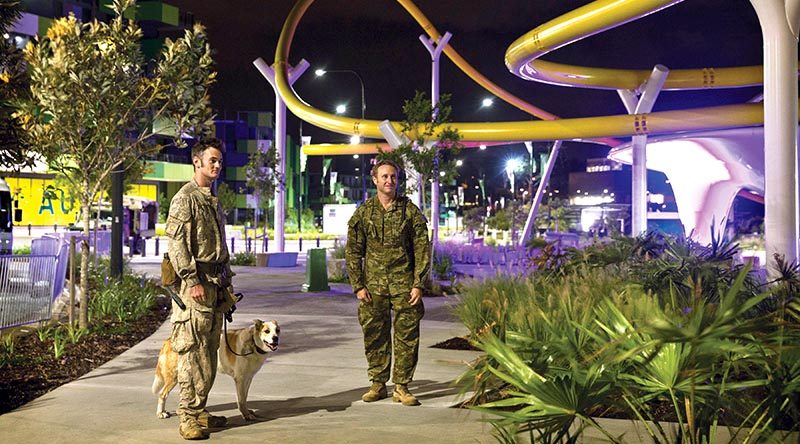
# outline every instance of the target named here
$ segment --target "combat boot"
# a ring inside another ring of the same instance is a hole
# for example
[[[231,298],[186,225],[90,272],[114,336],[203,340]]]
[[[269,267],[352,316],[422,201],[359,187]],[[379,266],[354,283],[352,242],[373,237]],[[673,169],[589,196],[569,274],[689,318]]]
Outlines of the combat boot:
[[[374,402],[388,397],[387,391],[385,383],[379,382],[373,382],[369,390],[362,397],[363,402]]]
[[[408,389],[406,384],[396,384],[393,393],[393,398],[394,402],[399,402],[406,406],[418,406],[421,404],[414,395],[410,393]]]
[[[198,416],[197,421],[201,427],[206,428],[213,428],[224,427],[227,423],[227,418],[223,416],[215,416],[204,410]]]
[[[210,436],[206,431],[202,429],[200,425],[197,420],[192,419],[181,422],[179,429],[180,436],[184,439],[189,440],[201,440],[206,439]]]

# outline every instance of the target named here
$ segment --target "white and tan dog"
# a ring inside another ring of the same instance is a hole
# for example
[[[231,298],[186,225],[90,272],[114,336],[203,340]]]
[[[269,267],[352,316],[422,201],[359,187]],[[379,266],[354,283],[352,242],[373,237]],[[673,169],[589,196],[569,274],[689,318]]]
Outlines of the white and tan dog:
[[[227,330],[227,343],[225,333],[221,334],[218,356],[218,371],[232,377],[235,382],[237,393],[237,405],[244,419],[249,420],[255,420],[256,416],[252,410],[247,409],[247,398],[252,379],[265,362],[268,353],[277,350],[279,342],[280,328],[276,320],[266,322],[256,319],[251,327],[246,328]],[[166,339],[159,353],[152,390],[159,397],[156,414],[160,418],[167,418],[171,415],[165,409],[165,403],[169,393],[177,383],[177,370],[178,354],[172,350],[170,341]]]

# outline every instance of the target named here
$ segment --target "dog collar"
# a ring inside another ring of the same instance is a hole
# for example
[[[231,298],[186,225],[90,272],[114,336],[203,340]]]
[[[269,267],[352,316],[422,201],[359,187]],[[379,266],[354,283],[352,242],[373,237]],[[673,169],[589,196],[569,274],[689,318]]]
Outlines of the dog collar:
[[[256,352],[262,355],[265,355],[269,352],[259,348],[255,340],[255,335],[253,338],[253,345]]]

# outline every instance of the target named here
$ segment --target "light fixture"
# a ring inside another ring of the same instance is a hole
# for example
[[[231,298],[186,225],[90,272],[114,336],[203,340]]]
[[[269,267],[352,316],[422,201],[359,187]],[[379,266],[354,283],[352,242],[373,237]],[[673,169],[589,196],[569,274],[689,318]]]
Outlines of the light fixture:
[[[491,98],[484,98],[482,101],[481,106],[484,107],[491,107],[493,104],[493,99]]]
[[[326,74],[326,70],[322,69],[316,69],[315,71],[315,75],[319,77],[320,76],[322,76]]]
[[[463,161],[459,159],[459,160],[456,161],[456,166],[459,167],[463,165]]]
[[[353,154],[353,158],[356,159],[360,158],[359,157],[359,154]]]
[[[360,136],[356,135],[352,135],[350,138],[350,144],[354,144],[352,145],[358,144],[362,141],[361,140]],[[357,159],[357,154],[356,157]]]
[[[336,114],[343,114],[345,113],[347,109],[346,105],[342,104],[340,104],[336,106],[335,111],[336,109]]]
[[[480,146],[479,144],[479,149],[481,150],[485,150],[487,148],[485,144],[481,144]]]

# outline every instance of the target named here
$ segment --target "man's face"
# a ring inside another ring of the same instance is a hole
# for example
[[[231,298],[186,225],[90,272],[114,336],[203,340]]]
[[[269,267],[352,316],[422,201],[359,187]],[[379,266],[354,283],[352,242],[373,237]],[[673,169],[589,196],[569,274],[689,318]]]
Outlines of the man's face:
[[[216,180],[221,172],[222,164],[222,154],[220,150],[212,147],[207,149],[203,152],[201,157],[194,157],[193,162],[197,172],[198,172],[210,181]]]
[[[395,195],[397,184],[397,170],[391,165],[382,165],[377,169],[375,177],[373,175],[373,181],[376,186],[379,193],[384,195],[393,196]]]

